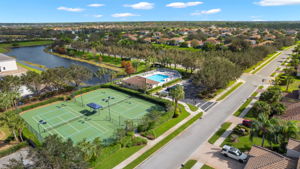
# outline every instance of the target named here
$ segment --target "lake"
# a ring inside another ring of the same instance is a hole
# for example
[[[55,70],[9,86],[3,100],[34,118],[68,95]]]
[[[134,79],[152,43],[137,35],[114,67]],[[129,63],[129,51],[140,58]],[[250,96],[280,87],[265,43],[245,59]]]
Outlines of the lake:
[[[33,47],[26,47],[14,48],[5,55],[16,57],[17,61],[23,64],[36,69],[42,70],[44,69],[25,63],[25,61],[30,62],[35,64],[42,65],[48,68],[52,68],[64,66],[62,67],[68,67],[73,64],[81,65],[86,67],[93,72],[95,72],[100,68],[96,66],[91,64],[73,60],[68,59],[57,56],[44,52],[45,47],[47,46],[35,46]],[[108,75],[105,75],[100,81],[98,78],[94,77],[90,80],[86,82],[84,82],[88,85],[93,85],[101,83],[107,82],[106,79],[108,79]]]

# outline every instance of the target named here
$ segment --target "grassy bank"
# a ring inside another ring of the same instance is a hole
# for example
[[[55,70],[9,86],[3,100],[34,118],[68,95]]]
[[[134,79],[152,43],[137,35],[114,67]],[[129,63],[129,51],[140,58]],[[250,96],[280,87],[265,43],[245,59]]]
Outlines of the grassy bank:
[[[183,131],[191,125],[201,117],[203,113],[199,113],[180,127],[165,138],[150,149],[136,159],[125,167],[124,169],[132,169],[139,165],[141,163],[148,158],[154,153],[165,145],[170,141],[177,136]]]
[[[19,62],[17,62],[17,65],[22,67],[30,71],[35,71],[33,72],[41,73],[42,71],[28,66],[23,64]]]
[[[60,56],[58,57],[66,58],[72,60],[74,60],[87,63],[100,67],[112,70],[117,72],[121,72],[124,71],[120,68],[113,65],[107,64],[99,63],[92,61],[90,61],[78,58],[73,57],[66,55],[59,54],[57,53],[45,51],[53,55]]]
[[[0,53],[4,53],[9,52],[10,49],[14,47],[24,47],[35,46],[44,45],[48,45],[53,43],[53,41],[29,41],[25,42],[20,42],[8,43],[4,43],[0,44]]]
[[[244,83],[242,82],[240,82],[234,86],[221,96],[216,100],[219,101],[220,101],[224,99],[239,87]]]
[[[230,126],[232,123],[230,122],[224,122],[226,123],[222,124],[220,128],[208,141],[210,144],[214,144],[220,137]]]

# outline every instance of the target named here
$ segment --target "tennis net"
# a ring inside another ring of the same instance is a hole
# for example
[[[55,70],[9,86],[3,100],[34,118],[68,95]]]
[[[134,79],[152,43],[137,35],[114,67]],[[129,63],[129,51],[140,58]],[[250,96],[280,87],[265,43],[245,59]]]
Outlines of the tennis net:
[[[117,101],[113,103],[110,104],[110,106],[112,106],[126,101],[134,97],[131,96],[129,96],[119,101]],[[110,107],[108,106],[107,106],[102,109],[104,109]]]
[[[86,116],[84,115],[79,115],[81,116],[77,116],[73,118],[66,121],[64,121],[61,123],[56,124],[50,127],[44,129],[44,132],[50,131],[57,128],[62,126],[68,123],[70,123],[74,121],[78,120]]]

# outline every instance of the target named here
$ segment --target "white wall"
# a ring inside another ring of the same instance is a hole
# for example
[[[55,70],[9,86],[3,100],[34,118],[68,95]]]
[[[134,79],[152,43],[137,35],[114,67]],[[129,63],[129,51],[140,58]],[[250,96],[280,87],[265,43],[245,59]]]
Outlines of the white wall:
[[[9,61],[0,61],[0,70],[1,68],[0,72],[3,71],[1,72],[10,71],[17,70],[17,68],[18,70],[17,65],[15,60],[11,60]]]

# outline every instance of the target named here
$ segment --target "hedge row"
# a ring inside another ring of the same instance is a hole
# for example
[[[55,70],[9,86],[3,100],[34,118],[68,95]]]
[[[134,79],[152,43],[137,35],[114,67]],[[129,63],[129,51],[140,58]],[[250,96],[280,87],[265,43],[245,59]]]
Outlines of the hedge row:
[[[25,111],[38,107],[49,104],[55,102],[59,101],[63,101],[64,99],[64,97],[53,97],[55,98],[51,98],[47,100],[39,102],[34,104],[21,107],[18,107],[18,112],[22,112]],[[15,112],[15,110],[11,110],[10,112]]]
[[[169,107],[167,106],[173,103],[172,102],[164,99],[159,98],[149,95],[141,93],[138,91],[137,91],[130,89],[118,86],[118,85],[113,84],[109,84],[107,85],[102,85],[102,87],[115,89],[116,90],[123,92],[127,94],[132,95],[139,98],[144,99],[151,102],[158,104],[165,107]]]
[[[15,152],[21,149],[22,148],[27,146],[28,145],[27,142],[23,142],[18,144],[17,144],[5,150],[1,151],[0,152],[0,158],[6,156]]]

